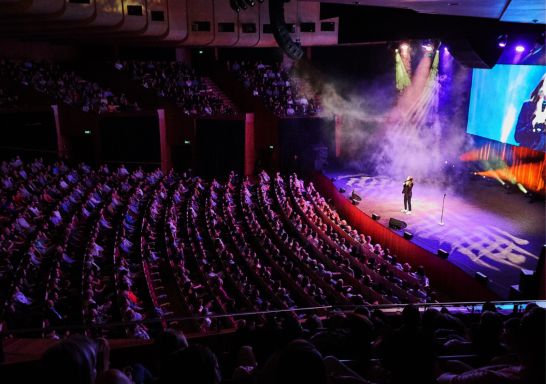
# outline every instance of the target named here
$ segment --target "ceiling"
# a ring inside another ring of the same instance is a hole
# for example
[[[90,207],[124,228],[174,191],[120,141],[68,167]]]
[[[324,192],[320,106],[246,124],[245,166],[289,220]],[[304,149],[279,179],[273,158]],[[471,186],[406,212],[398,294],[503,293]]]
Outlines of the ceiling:
[[[410,9],[420,13],[459,16],[475,17],[495,19],[504,22],[510,22],[536,24],[546,24],[546,1],[542,0],[417,0],[310,0],[302,0],[305,1],[319,1],[322,3],[328,3],[395,8]]]

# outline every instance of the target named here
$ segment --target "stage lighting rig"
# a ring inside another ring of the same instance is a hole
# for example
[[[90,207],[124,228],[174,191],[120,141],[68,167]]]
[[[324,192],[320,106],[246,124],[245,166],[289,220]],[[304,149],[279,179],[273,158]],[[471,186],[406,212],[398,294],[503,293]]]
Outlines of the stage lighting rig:
[[[498,36],[497,41],[498,47],[502,48],[506,47],[508,39],[508,36],[505,34]]]

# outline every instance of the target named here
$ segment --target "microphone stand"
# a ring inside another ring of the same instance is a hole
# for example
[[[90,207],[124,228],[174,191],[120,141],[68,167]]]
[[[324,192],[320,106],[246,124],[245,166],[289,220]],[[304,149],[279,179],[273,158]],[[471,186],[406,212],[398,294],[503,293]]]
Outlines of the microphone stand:
[[[444,193],[443,201],[442,206],[441,218],[439,224],[440,225],[442,226],[446,224],[443,221],[444,208],[446,193]]]

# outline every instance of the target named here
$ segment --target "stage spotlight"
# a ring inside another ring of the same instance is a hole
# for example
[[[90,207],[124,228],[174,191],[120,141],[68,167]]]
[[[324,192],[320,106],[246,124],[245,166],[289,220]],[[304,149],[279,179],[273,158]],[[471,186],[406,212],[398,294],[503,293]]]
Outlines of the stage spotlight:
[[[355,192],[353,188],[351,195],[351,197],[349,198],[356,200],[356,201],[360,201],[363,199],[356,193]]]
[[[431,40],[425,40],[424,42],[423,40],[422,46],[423,50],[430,53],[431,52],[434,50],[434,45]]]
[[[521,53],[525,51],[525,47],[522,45],[518,45],[515,47],[515,51],[519,53]]]
[[[449,52],[449,51],[448,47],[444,47],[444,53],[448,54]]]
[[[497,41],[498,47],[502,48],[506,47],[507,43],[507,36],[505,33],[504,35],[500,35],[497,39]]]
[[[404,236],[404,238],[409,240],[413,238],[413,234],[412,233],[408,231],[404,231],[403,238]]]
[[[485,285],[487,285],[488,280],[488,276],[484,274],[481,272],[475,272],[475,279],[479,282]]]
[[[442,249],[438,249],[437,254],[437,255],[443,259],[447,259],[449,255],[449,252],[446,251]]]
[[[380,219],[380,216],[378,214],[374,213],[373,212],[371,216],[372,218],[372,219],[376,221]]]
[[[405,43],[403,43],[400,45],[400,49],[403,51],[407,51],[409,48],[409,44]]]

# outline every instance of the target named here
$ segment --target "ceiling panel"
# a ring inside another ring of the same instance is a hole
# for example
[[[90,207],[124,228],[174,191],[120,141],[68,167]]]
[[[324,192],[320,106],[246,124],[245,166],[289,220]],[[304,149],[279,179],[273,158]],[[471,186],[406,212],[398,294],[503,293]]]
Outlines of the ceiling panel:
[[[501,17],[501,21],[509,22],[528,23],[546,24],[546,1],[528,0],[512,0]]]
[[[537,23],[545,23],[546,9],[546,2],[543,0],[434,0],[421,0],[419,1],[409,0],[303,0],[301,1],[319,1],[323,3],[328,3],[384,7],[410,9],[420,13],[490,18],[510,22],[532,23],[532,20],[537,20]]]

